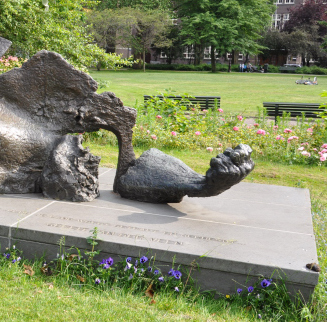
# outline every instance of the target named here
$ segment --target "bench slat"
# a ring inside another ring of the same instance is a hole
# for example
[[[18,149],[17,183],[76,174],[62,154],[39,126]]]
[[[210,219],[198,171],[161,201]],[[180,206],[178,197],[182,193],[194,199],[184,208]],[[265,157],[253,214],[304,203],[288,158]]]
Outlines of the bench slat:
[[[324,110],[318,107],[322,104],[316,103],[299,103],[277,102],[263,102],[263,106],[266,108],[268,116],[275,116],[275,124],[277,121],[277,116],[282,116],[283,112],[290,113],[291,116],[302,116],[303,112],[306,118],[307,117],[315,118],[319,116],[314,112],[320,112]]]
[[[184,98],[180,96],[167,96],[158,95],[154,96],[148,95],[144,95],[144,102],[145,102],[154,98],[165,99],[163,98],[168,98],[173,100],[177,100],[179,101],[184,99],[189,101],[192,104],[199,104],[201,109],[203,109],[214,108],[216,105],[218,109],[219,107],[220,109],[220,103],[221,97],[215,96],[197,96],[188,98],[186,97]]]

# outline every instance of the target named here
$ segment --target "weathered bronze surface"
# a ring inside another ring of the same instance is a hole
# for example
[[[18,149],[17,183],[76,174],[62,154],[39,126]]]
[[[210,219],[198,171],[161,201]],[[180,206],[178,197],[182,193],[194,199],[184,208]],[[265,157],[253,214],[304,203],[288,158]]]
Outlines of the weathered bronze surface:
[[[71,133],[95,132],[101,128],[112,132],[118,137],[119,155],[116,176],[113,189],[123,197],[136,200],[157,203],[180,202],[185,195],[192,197],[205,197],[217,195],[239,182],[253,169],[254,164],[250,157],[252,150],[247,145],[240,145],[234,149],[229,149],[211,160],[210,167],[205,176],[196,173],[182,162],[155,149],[149,149],[136,161],[132,145],[132,136],[136,118],[136,109],[123,106],[122,101],[110,92],[96,93],[97,83],[88,75],[73,68],[56,52],[40,51],[20,67],[0,75],[0,193],[20,193],[41,192],[48,197],[76,201],[90,201],[99,195],[98,180],[98,166],[100,158],[94,156],[81,146],[82,137],[65,135]],[[8,48],[8,43],[0,40],[0,53]]]

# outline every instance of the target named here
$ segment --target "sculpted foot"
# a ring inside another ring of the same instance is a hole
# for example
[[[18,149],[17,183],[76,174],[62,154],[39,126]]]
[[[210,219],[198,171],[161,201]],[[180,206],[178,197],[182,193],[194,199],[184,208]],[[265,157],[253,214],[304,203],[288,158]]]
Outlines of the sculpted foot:
[[[218,195],[240,181],[254,169],[254,163],[250,157],[252,151],[249,146],[241,144],[234,149],[228,148],[223,154],[219,154],[216,158],[212,158],[210,162],[210,167],[205,176],[198,174],[178,159],[167,155],[156,149],[151,149],[143,153],[127,171],[124,175],[119,178],[117,185],[117,190],[122,197],[134,200],[157,203],[167,203],[180,202],[185,195],[192,197],[206,197]]]

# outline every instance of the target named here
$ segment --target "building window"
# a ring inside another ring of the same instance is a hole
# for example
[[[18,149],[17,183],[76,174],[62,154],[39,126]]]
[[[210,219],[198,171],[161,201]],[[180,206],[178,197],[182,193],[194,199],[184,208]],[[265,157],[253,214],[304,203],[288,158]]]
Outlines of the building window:
[[[160,54],[160,58],[162,59],[166,59],[167,57],[166,53],[161,51]]]
[[[276,4],[283,4],[283,0],[276,0],[275,3]]]
[[[171,19],[173,25],[178,25],[178,19]]]
[[[204,50],[204,59],[211,59],[211,46],[207,47]],[[215,58],[216,60],[219,59],[218,53],[215,49]]]
[[[288,4],[294,4],[294,0],[285,0],[285,3]]]
[[[280,29],[281,25],[281,14],[275,14],[273,15],[272,16],[272,27],[276,29]]]
[[[194,57],[194,53],[192,48],[189,49],[189,47],[186,47],[184,52],[183,55],[184,59],[193,59]]]

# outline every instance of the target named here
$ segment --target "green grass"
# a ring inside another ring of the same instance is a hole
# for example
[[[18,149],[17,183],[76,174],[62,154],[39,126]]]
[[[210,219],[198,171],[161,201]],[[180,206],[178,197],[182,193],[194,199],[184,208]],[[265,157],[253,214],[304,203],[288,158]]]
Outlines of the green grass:
[[[289,74],[234,73],[189,72],[167,71],[148,71],[144,73],[140,71],[130,70],[122,70],[120,71],[91,71],[90,74],[97,80],[108,81],[109,86],[105,88],[100,89],[99,92],[106,91],[113,91],[124,103],[124,105],[133,107],[136,101],[143,103],[143,95],[154,95],[161,93],[170,88],[174,90],[176,95],[186,93],[195,96],[204,96],[208,95],[221,96],[221,106],[225,112],[241,112],[245,111],[245,115],[254,115],[257,111],[257,107],[262,105],[263,101],[271,101],[276,102],[281,101],[286,102],[323,103],[324,99],[320,97],[320,93],[327,88],[327,76],[318,76],[318,86],[298,85],[294,82],[303,75]],[[314,75],[306,76],[313,79]]]

